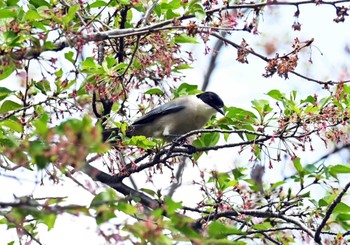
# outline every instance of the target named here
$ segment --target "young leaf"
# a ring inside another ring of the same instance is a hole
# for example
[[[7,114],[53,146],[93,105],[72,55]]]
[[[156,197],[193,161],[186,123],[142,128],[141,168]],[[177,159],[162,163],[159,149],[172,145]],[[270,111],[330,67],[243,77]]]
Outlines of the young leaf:
[[[0,122],[1,127],[2,126],[5,126],[12,130],[16,132],[21,133],[23,132],[23,126],[20,122],[9,119],[10,120],[4,120]]]
[[[144,188],[140,188],[140,190],[148,194],[153,197],[157,196],[156,195],[156,192],[150,189]]]
[[[200,138],[200,140],[204,143],[201,145],[206,146],[213,146],[217,144],[220,138],[220,134],[218,133],[203,133]]]
[[[28,10],[24,18],[24,20],[30,20],[28,21],[35,20],[43,18],[42,17],[39,13],[31,9],[29,10]]]
[[[184,33],[181,34],[176,36],[175,37],[174,39],[176,43],[189,43],[196,44],[200,42],[198,42],[196,37],[189,36]]]
[[[16,68],[13,62],[12,61],[11,59],[8,64],[6,66],[2,66],[1,64],[0,69],[2,72],[0,74],[0,80],[3,80],[11,75],[15,69]],[[0,14],[1,16],[1,12]]]
[[[350,206],[349,206],[346,204],[342,202],[341,202],[337,204],[333,211],[333,214],[348,213],[350,213]]]
[[[75,4],[77,5],[72,5],[69,9],[67,14],[66,15],[62,17],[63,23],[67,25],[71,21],[72,21],[75,16],[76,12],[79,10],[80,6],[80,5]]]
[[[338,164],[339,165],[336,165],[329,167],[329,173],[334,177],[335,177],[339,174],[343,174],[350,173],[350,166]]]
[[[137,146],[144,149],[150,149],[154,148],[157,144],[154,142],[149,140],[144,136],[134,136],[129,140],[124,141],[129,145],[132,145]]]
[[[301,162],[300,158],[297,158],[293,160],[293,163],[295,168],[300,176],[302,177],[304,176],[304,172]]]
[[[41,216],[40,221],[45,224],[48,228],[49,231],[54,227],[57,216],[57,215],[52,213],[50,214],[46,214],[46,213]]]
[[[164,93],[161,89],[157,88],[153,88],[148,90],[144,93],[146,94],[155,95],[153,94],[158,95],[163,95]]]
[[[119,201],[116,207],[117,207],[118,210],[125,213],[125,214],[132,215],[136,214],[137,212],[137,207],[128,203],[124,201]]]
[[[98,0],[94,2],[93,2],[88,6],[91,8],[98,8],[106,6],[108,4],[104,1]]]
[[[50,1],[40,0],[29,0],[29,3],[33,5],[37,8],[43,6],[45,6],[51,8],[51,6],[49,2]]]
[[[177,209],[182,208],[182,206],[181,202],[176,202],[172,199],[169,197],[165,197],[165,209],[168,215],[169,214],[174,214]]]
[[[97,194],[93,199],[91,202],[90,207],[99,206],[103,204],[108,204],[113,203],[117,201],[118,197],[115,191],[114,190],[109,188],[109,189],[106,190]]]
[[[75,63],[75,59],[73,58],[74,54],[74,52],[72,51],[70,51],[66,53],[65,52],[64,57],[73,64]],[[87,61],[88,62],[91,60]]]
[[[9,9],[0,9],[0,19],[3,18],[16,18],[17,16],[17,11],[13,11]]]
[[[244,235],[245,233],[243,231],[232,226],[228,226],[218,221],[214,221],[209,224],[208,231],[209,236],[215,238],[225,238],[230,235]]]
[[[22,108],[22,105],[19,104],[11,100],[7,100],[3,102],[0,108],[0,114],[3,113],[15,110]]]
[[[0,87],[0,100],[2,100],[8,96],[13,93],[13,91],[5,87]]]
[[[193,85],[186,83],[182,83],[177,89],[173,91],[175,97],[183,96],[184,95],[195,94],[200,92],[202,91],[198,90],[198,86],[197,85]]]
[[[264,117],[274,109],[270,107],[270,104],[268,100],[254,100],[252,101],[253,107],[259,114],[261,119],[261,122],[263,122]]]
[[[282,101],[286,99],[284,94],[282,93],[278,90],[272,90],[270,91],[266,94],[273,98],[279,101]]]

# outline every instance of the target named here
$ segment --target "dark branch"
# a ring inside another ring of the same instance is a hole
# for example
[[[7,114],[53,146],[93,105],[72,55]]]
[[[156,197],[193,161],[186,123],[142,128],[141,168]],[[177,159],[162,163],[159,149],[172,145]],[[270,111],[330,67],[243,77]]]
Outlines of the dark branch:
[[[341,192],[335,199],[328,208],[323,219],[321,223],[316,230],[314,239],[316,243],[321,243],[321,239],[320,235],[322,230],[326,224],[336,206],[340,203],[342,198],[350,187],[350,181],[344,188]]]

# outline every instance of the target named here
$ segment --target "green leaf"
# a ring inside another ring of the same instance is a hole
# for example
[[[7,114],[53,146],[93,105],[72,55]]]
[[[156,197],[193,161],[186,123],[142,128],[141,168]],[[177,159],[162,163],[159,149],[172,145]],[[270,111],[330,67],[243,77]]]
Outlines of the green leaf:
[[[273,110],[274,109],[270,107],[270,104],[268,100],[254,100],[252,101],[253,107],[258,112],[260,116],[262,121],[265,116]]]
[[[150,149],[154,148],[157,144],[154,142],[149,140],[144,136],[134,136],[129,140],[124,141],[129,145],[132,145],[140,147],[144,149]]]
[[[42,6],[46,6],[50,8],[51,8],[51,6],[49,2],[44,0],[29,0],[29,3],[33,5],[37,8]]]
[[[33,161],[38,167],[40,169],[41,169],[45,168],[48,162],[48,158],[47,160],[43,153],[47,150],[47,146],[42,142],[38,140],[36,140],[31,142],[30,143],[28,151],[28,152],[31,157]]]
[[[230,235],[242,235],[247,234],[241,230],[236,228],[232,226],[228,226],[218,221],[214,221],[210,223],[208,227],[208,233],[210,237],[217,238],[225,238]]]
[[[13,91],[5,87],[0,87],[0,100],[6,99],[5,98],[13,93]]]
[[[258,230],[265,230],[273,228],[271,224],[271,222],[263,222],[265,223],[261,223],[253,225],[252,228]]]
[[[15,18],[17,17],[17,13],[19,13],[15,10],[17,9],[0,9],[0,19],[3,18]]]
[[[11,75],[15,69],[16,68],[13,62],[12,61],[11,59],[9,62],[10,63],[5,66],[0,66],[0,80],[3,80]]]
[[[50,213],[52,214],[43,214],[40,220],[41,221],[47,226],[49,231],[54,227],[57,216],[58,215],[54,214]]]
[[[73,50],[68,52],[64,54],[65,59],[66,59],[72,63],[73,64],[75,64],[75,59],[73,58],[74,54]],[[82,62],[82,66],[84,63],[85,62],[87,62],[87,64],[90,64],[91,60],[89,58],[87,59],[86,60]],[[92,59],[92,63],[94,66],[95,68],[95,64]]]
[[[108,189],[99,193],[95,196],[91,202],[90,207],[97,207],[103,204],[109,204],[114,203],[117,201],[118,197],[116,193],[113,189],[109,188]]]
[[[61,67],[59,70],[58,70],[54,73],[56,77],[61,78],[63,74],[63,71]]]
[[[71,21],[72,21],[75,16],[76,12],[79,10],[80,6],[81,5],[72,5],[69,9],[67,14],[66,15],[62,17],[63,23],[67,25]]]
[[[304,176],[304,173],[300,158],[299,159],[298,157],[294,159],[293,162],[294,166],[298,173],[301,177]]]
[[[42,17],[39,13],[31,9],[27,11],[25,15],[24,20],[30,21],[35,20],[43,18]]]
[[[304,166],[303,170],[304,168],[304,172],[305,171],[308,173],[313,173],[317,171],[317,167],[313,164],[306,164],[308,165]]]
[[[96,1],[90,4],[89,7],[92,8],[97,8],[106,6],[108,4],[104,1],[99,0],[97,1]]]
[[[97,215],[95,219],[97,224],[100,225],[110,220],[111,219],[116,217],[115,211],[115,207],[112,207],[107,205],[103,205],[96,209],[97,213]]]
[[[271,186],[269,189],[269,190],[273,190],[282,185],[285,184],[285,181],[279,181],[277,182],[272,185]]]
[[[168,214],[170,215],[175,213],[178,209],[182,208],[182,203],[180,202],[176,202],[169,197],[165,197],[165,209],[167,213]]]
[[[3,126],[7,127],[13,131],[20,133],[24,132],[23,131],[23,126],[20,122],[9,119],[8,120],[4,120],[0,122],[0,125]]]
[[[350,230],[350,214],[339,214],[336,216],[336,220],[337,224],[339,224],[342,228],[346,230]],[[342,238],[341,232],[340,235],[338,232],[338,236],[339,234]]]
[[[110,68],[114,67],[117,62],[117,60],[113,57],[108,56],[106,57],[105,58],[105,62],[107,63],[107,67]],[[125,64],[123,63],[118,63],[121,64]],[[117,68],[116,70],[118,70]]]
[[[199,20],[203,20],[206,16],[206,14],[204,10],[200,0],[192,0],[189,2],[189,6],[188,8],[190,13],[194,14],[197,19]]]
[[[98,67],[99,66],[92,57],[88,57],[88,58],[81,62],[81,65],[83,70],[87,69],[87,70],[92,68],[94,69]],[[67,53],[67,55],[70,57],[71,54],[68,55]],[[71,51],[68,53],[72,53]]]
[[[346,204],[342,202],[341,202],[337,204],[333,211],[333,214],[346,213],[350,213],[350,206],[349,206]]]
[[[133,215],[137,213],[137,207],[124,201],[119,201],[117,204],[117,209],[120,211],[125,213],[129,215]]]
[[[118,207],[114,204],[117,204],[118,197],[115,191],[110,188],[106,190],[97,194],[91,202],[90,207],[96,210],[96,222],[97,224],[101,224],[115,217],[116,217],[114,210]],[[121,204],[120,204],[119,208],[127,212],[133,212],[127,205]]]
[[[343,213],[338,215],[337,214],[337,219],[345,221],[345,220],[350,221],[350,213],[345,214]]]
[[[47,29],[43,23],[39,21],[33,21],[29,23],[34,27],[42,30],[46,32],[47,30]],[[43,49],[44,47],[46,51],[48,48],[46,44],[45,46],[46,41],[43,46]],[[53,42],[48,42],[51,43]]]
[[[316,102],[316,100],[314,96],[309,95],[306,99],[300,101],[302,102],[299,103],[311,103],[313,106]]]
[[[175,36],[174,41],[177,43],[188,43],[195,44],[199,43],[196,36],[194,37],[186,35],[188,34],[183,33],[182,34]]]
[[[199,86],[186,83],[182,83],[177,89],[173,91],[175,97],[185,96],[184,95],[196,94],[202,91],[197,89],[199,88],[197,87]]]
[[[286,99],[284,94],[282,93],[278,90],[272,90],[270,91],[266,94],[273,98],[279,101],[282,101]]]
[[[57,49],[57,46],[51,41],[45,41],[43,45],[43,49],[47,51],[49,50],[53,50]]]
[[[50,84],[48,80],[41,80],[43,81],[35,82],[34,85],[37,89],[39,89],[42,94],[47,95],[47,92],[50,91],[51,91],[51,89]]]
[[[201,21],[202,20],[205,18],[206,18],[206,14],[203,8],[200,4],[196,4],[192,6],[191,11],[192,12],[193,12],[196,18]]]
[[[329,203],[328,202],[326,199],[323,198],[318,201],[318,206],[322,207],[323,206],[328,206]]]
[[[343,174],[350,173],[350,166],[348,166],[339,164],[337,165],[336,165],[329,167],[329,173],[334,177],[335,177],[339,174]]]
[[[161,89],[157,88],[153,88],[148,90],[144,93],[146,94],[155,95],[163,95],[164,93]]]
[[[245,110],[241,108],[233,107],[229,107],[225,109],[228,113],[226,115],[227,118],[231,118],[235,119],[239,122],[241,123],[244,122],[255,123],[257,118],[255,114],[250,111]]]
[[[246,177],[246,174],[242,173],[247,170],[245,169],[247,168],[236,168],[231,171],[235,179],[238,180],[242,179]]]
[[[140,188],[140,190],[148,194],[153,197],[157,196],[156,195],[156,192],[153,190],[145,188]]]
[[[166,12],[165,17],[166,15],[166,19],[172,19],[180,16],[181,15],[177,13],[172,10],[173,9],[168,9]]]
[[[188,69],[192,69],[193,67],[187,64],[179,64],[175,66],[174,72],[179,72],[179,70]]]
[[[122,5],[126,6],[130,5],[130,0],[119,0],[119,3]]]
[[[314,199],[309,199],[310,202],[316,207],[318,207],[318,202]]]
[[[218,133],[203,133],[200,138],[200,139],[203,143],[203,146],[213,146],[217,144],[220,138],[220,134]]]
[[[162,9],[161,4],[157,4],[154,9],[154,11],[159,19],[159,17],[160,17],[162,13]]]
[[[301,197],[306,198],[310,198],[310,191],[306,192],[302,194],[301,193]]]
[[[215,182],[216,184],[216,186],[219,190],[223,191],[228,188],[234,186],[238,184],[238,182],[237,180],[230,177],[228,173],[217,173],[216,176],[212,177],[207,181],[210,182]]]
[[[11,100],[7,100],[3,102],[0,108],[0,114],[3,113],[19,109],[23,107],[23,106]]]
[[[17,6],[17,3],[20,1],[18,0],[7,0],[6,2],[7,6]]]
[[[39,118],[32,122],[35,128],[37,133],[42,136],[46,136],[49,131],[48,123],[50,119],[47,113],[42,113]]]
[[[181,5],[181,0],[173,0],[168,3],[168,8],[174,10],[179,8],[183,5]]]
[[[121,73],[123,73],[126,69],[128,66],[128,64],[124,63],[121,63],[117,64],[117,65],[113,67],[113,70],[117,71]]]
[[[328,104],[328,102],[334,97],[332,96],[327,96],[329,97],[322,98],[319,102],[319,108],[321,109]]]

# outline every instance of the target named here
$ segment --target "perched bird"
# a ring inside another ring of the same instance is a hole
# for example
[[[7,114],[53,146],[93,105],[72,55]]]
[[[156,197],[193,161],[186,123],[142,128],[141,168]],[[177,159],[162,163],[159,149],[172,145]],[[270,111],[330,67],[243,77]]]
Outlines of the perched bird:
[[[223,109],[224,104],[221,98],[215,92],[205,92],[197,95],[190,95],[177,98],[160,106],[155,108],[136,120],[129,128],[126,133],[128,137],[139,135],[143,135],[147,137],[151,137],[167,139],[169,140],[182,135],[193,130],[202,128],[217,111],[223,115],[225,115]],[[104,139],[109,138],[111,131],[104,131]]]

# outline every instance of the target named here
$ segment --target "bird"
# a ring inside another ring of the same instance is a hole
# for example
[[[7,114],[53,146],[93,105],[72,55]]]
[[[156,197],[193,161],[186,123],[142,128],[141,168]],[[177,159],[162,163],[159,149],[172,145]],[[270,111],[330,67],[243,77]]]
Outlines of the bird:
[[[130,137],[135,136],[142,135],[146,137],[160,138],[161,139],[170,140],[180,136],[193,130],[202,128],[210,119],[214,114],[218,112],[224,116],[223,106],[224,108],[224,102],[216,93],[207,91],[196,95],[189,95],[180,97],[157,107],[153,109],[134,121],[127,130],[126,136]],[[111,135],[111,130],[106,130],[103,135],[104,140],[108,139]]]

